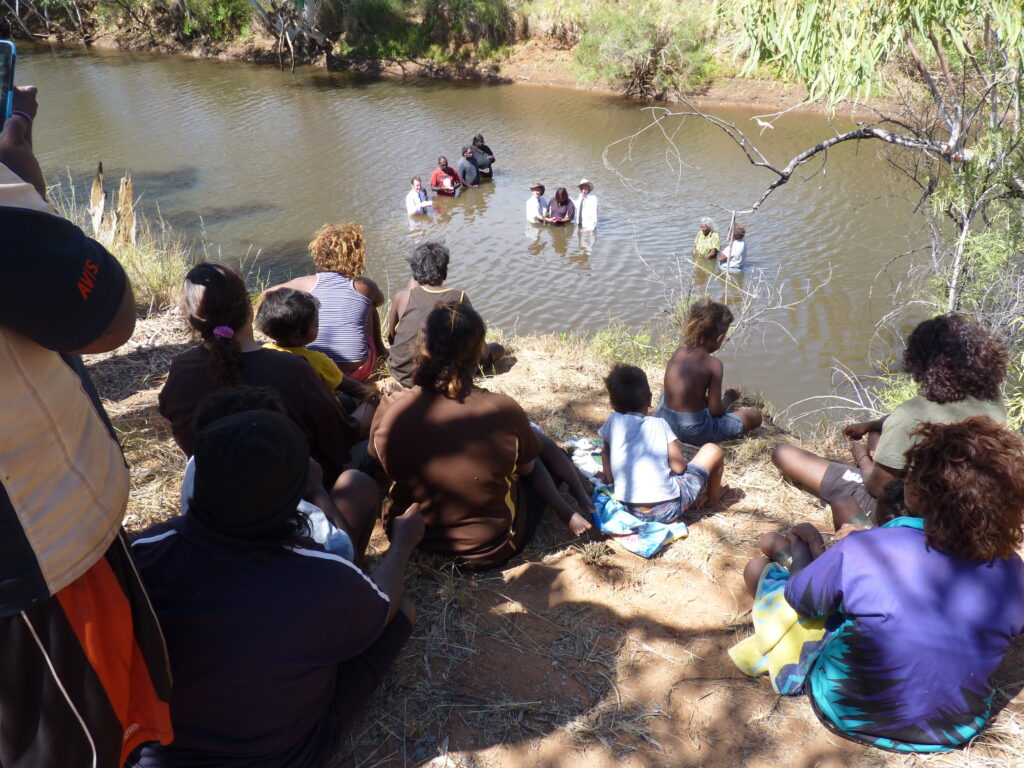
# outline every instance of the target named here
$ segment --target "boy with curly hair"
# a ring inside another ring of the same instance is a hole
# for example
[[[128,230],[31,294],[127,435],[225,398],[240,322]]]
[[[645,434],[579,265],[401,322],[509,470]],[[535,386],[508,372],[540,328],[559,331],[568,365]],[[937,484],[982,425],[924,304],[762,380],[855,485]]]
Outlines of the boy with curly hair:
[[[854,498],[864,514],[849,520],[836,519],[837,526],[846,522],[863,523],[869,521],[876,508],[877,499],[889,483],[903,476],[906,465],[905,453],[918,442],[913,431],[923,423],[952,424],[976,416],[987,416],[998,424],[1006,423],[1006,412],[999,390],[1007,370],[1007,352],[990,331],[958,314],[946,314],[921,322],[909,336],[904,357],[904,369],[920,387],[920,394],[900,404],[890,415],[874,420],[849,425],[844,429],[855,465],[826,459],[794,446],[783,444],[774,448],[772,460],[786,478],[831,504],[840,499]]]
[[[740,408],[730,412],[726,411],[740,396],[740,391],[734,387],[722,391],[723,364],[714,354],[722,345],[733,319],[732,311],[724,304],[708,299],[695,302],[690,308],[683,329],[682,342],[668,362],[665,373],[663,393],[655,414],[667,421],[678,439],[685,443],[700,446],[707,443],[739,438],[762,425],[762,413],[756,408]]]

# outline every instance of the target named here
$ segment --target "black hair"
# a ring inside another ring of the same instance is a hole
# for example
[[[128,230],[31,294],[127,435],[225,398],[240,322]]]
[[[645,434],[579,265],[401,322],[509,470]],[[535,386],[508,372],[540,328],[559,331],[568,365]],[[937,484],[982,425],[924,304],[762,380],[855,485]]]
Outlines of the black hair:
[[[442,393],[448,398],[461,401],[469,392],[472,387],[472,378],[477,369],[486,333],[486,327],[480,315],[469,306],[456,302],[446,304],[439,304],[427,317],[420,335],[419,353],[416,360],[413,375],[414,384],[424,389]]]
[[[648,407],[651,396],[651,391],[647,377],[643,370],[636,366],[621,364],[614,366],[604,381],[607,390],[614,410],[620,413],[637,413]]]
[[[320,306],[319,300],[310,293],[289,288],[279,288],[265,294],[256,316],[256,324],[260,331],[275,341],[278,345],[286,347],[304,345]]]
[[[192,327],[197,331],[210,350],[210,374],[217,387],[231,386],[243,383],[243,361],[241,347],[236,335],[250,320],[252,311],[248,292],[243,278],[236,268],[223,262],[203,262],[193,267],[185,277],[182,298],[183,311]]]
[[[904,492],[904,481],[901,477],[887,483],[878,498],[875,517],[880,525],[898,517],[911,515],[906,506]]]
[[[410,266],[414,279],[421,285],[433,287],[438,287],[442,285],[447,277],[450,254],[449,250],[443,245],[434,241],[430,241],[418,245],[414,250],[410,260]]]
[[[239,413],[256,410],[268,411],[287,416],[285,405],[279,394],[273,389],[261,386],[239,385],[215,391],[202,399],[196,409],[193,420],[193,430],[196,435],[205,427],[217,420]]]
[[[920,386],[926,399],[938,403],[958,402],[969,396],[984,400],[993,400],[999,397],[1001,385],[1007,373],[1007,353],[1005,348],[988,329],[957,314],[945,314],[921,322],[909,336],[904,358],[904,368]]]

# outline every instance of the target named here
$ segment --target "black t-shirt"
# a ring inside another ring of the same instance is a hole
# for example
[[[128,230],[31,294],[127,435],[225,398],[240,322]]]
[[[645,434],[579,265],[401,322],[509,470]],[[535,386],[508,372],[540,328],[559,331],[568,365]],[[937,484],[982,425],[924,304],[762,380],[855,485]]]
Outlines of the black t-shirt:
[[[388,599],[360,569],[342,558],[313,548],[256,548],[252,543],[219,536],[188,514],[146,531],[133,545],[133,553],[165,635],[174,678],[170,709],[176,738],[169,747],[145,746],[136,765],[145,768],[319,768],[333,740],[334,722],[328,711],[336,690],[338,665],[366,651],[383,633],[389,609]]]

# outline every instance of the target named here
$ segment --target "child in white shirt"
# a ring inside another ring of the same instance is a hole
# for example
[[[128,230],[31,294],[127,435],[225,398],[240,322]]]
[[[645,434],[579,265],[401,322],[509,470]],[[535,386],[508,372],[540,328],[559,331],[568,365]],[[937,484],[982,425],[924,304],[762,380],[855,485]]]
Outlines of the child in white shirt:
[[[686,510],[703,502],[716,503],[720,495],[724,460],[722,450],[714,442],[703,445],[691,462],[687,462],[671,428],[664,419],[647,415],[653,399],[646,375],[636,366],[616,365],[605,380],[614,412],[598,432],[604,441],[602,458],[604,479],[615,486],[615,496],[633,516],[645,521],[666,523],[678,520]]]

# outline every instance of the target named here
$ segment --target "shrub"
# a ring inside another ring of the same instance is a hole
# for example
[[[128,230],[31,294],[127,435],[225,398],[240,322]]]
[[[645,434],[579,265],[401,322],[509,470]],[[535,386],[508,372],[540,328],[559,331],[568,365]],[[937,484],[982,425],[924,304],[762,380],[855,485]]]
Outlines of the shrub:
[[[186,15],[181,27],[185,38],[205,37],[211,40],[224,40],[239,34],[248,23],[249,19],[250,6],[247,0],[185,0]]]

